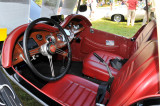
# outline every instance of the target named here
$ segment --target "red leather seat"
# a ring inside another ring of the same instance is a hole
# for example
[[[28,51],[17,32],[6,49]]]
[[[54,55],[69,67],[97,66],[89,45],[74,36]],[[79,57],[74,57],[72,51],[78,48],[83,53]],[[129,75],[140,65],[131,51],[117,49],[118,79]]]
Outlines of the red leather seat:
[[[149,41],[143,45],[143,48],[134,54],[136,56],[132,56],[122,68],[117,75],[114,80],[111,86],[110,93],[111,94],[106,93],[106,97],[105,101],[107,98],[109,99],[108,106],[124,105],[128,105],[134,101],[145,96],[152,95],[154,95],[158,93],[158,67],[158,53],[157,42],[153,41]],[[44,92],[51,98],[54,100],[58,101],[60,104],[65,105],[74,105],[79,106],[81,105],[86,106],[95,105],[95,97],[97,92],[98,86],[97,84],[91,82],[79,77],[72,75],[66,75],[66,76],[59,80],[54,82],[50,82],[43,87],[42,90]]]
[[[112,84],[110,94],[110,99],[108,105],[108,106],[119,105],[128,105],[133,101],[139,98],[149,95],[153,95],[158,94],[159,88],[158,90],[159,84],[158,85],[159,79],[158,81],[159,76],[158,55],[158,51],[157,42],[151,41],[150,41],[145,44],[143,49],[142,50],[138,49],[138,52],[131,57],[127,62],[121,69],[115,78]]]
[[[95,57],[93,54],[93,53],[89,54],[83,61],[83,71],[82,69],[83,74],[90,77],[95,78],[99,80],[106,81],[110,78],[109,77],[108,71],[107,71],[105,66],[96,58]],[[152,39],[152,36],[153,30],[155,34],[156,30],[155,31],[156,26],[156,22],[154,21],[150,21],[152,22],[148,23],[136,39],[134,43],[133,41],[132,47],[131,47],[129,56],[131,57],[141,46],[142,45],[150,39]],[[121,59],[123,59],[123,57],[116,55],[115,54],[103,51],[95,51],[96,53],[102,57],[105,61],[105,62],[109,64],[111,58],[112,59],[113,59],[117,57]],[[119,71],[111,67],[110,67],[111,69],[111,73],[112,71],[113,76],[116,76]],[[156,35],[154,34],[153,34],[154,37]]]
[[[91,76],[93,78],[100,79],[98,80],[108,81],[109,77],[109,75],[107,71],[106,66],[102,63],[94,56],[93,57],[93,53],[92,53],[88,55],[88,57],[84,59],[83,64],[83,74],[89,76]],[[101,51],[95,51],[95,53],[96,53],[105,60],[106,63],[110,65],[109,66],[112,72],[113,76],[116,76],[119,70],[112,68],[109,63],[111,59],[120,58],[118,59],[123,59],[123,57],[107,52]]]
[[[95,100],[98,88],[98,84],[96,84],[94,83],[79,77],[72,75],[68,75],[70,74],[66,75],[61,79],[57,81],[53,82],[51,82],[46,85],[42,88],[42,92],[43,90],[50,98],[58,100],[62,105],[83,106],[95,106]],[[106,98],[105,102],[109,97],[109,93],[106,93]]]

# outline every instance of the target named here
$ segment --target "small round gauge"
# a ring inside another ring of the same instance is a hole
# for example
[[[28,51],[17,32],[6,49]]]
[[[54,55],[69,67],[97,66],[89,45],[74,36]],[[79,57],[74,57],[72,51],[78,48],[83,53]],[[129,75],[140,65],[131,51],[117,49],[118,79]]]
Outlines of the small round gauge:
[[[56,41],[55,37],[53,36],[48,35],[47,37],[46,35],[46,41],[50,43],[55,43]]]
[[[38,34],[37,33],[36,37],[38,40],[42,40],[43,39],[42,35]]]
[[[63,36],[60,32],[59,34],[58,32],[57,37],[59,41],[63,41],[64,42],[65,41],[64,34]]]

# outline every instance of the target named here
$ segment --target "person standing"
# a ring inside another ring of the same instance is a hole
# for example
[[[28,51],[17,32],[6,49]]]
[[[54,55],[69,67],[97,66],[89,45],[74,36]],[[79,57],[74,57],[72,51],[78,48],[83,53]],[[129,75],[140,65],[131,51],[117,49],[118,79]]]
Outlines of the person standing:
[[[110,10],[112,11],[113,4],[113,0],[108,1],[110,2]]]
[[[154,12],[155,12],[155,3],[154,0],[148,0],[148,18],[151,18],[151,20],[154,20],[155,19]],[[146,6],[144,8],[145,9],[145,14],[143,19],[142,25],[145,25],[147,21],[147,11],[146,11]],[[147,4],[145,3],[145,4]],[[145,2],[145,1],[144,1]]]
[[[125,1],[123,0],[122,0],[121,5],[125,5]]]
[[[97,7],[101,6],[100,5],[100,0],[96,0],[97,4]]]
[[[59,8],[58,9],[58,13],[57,13],[59,16],[62,8],[62,0],[60,0]]]
[[[96,0],[88,0],[87,3],[88,1],[88,5],[90,9],[90,13],[89,16],[90,18],[94,18],[94,14],[97,6],[97,4]]]
[[[134,25],[135,19],[135,15],[136,9],[138,2],[137,0],[129,0],[126,2],[127,8],[128,6],[128,12],[127,23],[128,27],[130,24],[130,22],[133,27]]]
[[[92,13],[92,4],[93,0],[87,0],[87,3],[90,9],[90,12],[89,16],[91,19]]]

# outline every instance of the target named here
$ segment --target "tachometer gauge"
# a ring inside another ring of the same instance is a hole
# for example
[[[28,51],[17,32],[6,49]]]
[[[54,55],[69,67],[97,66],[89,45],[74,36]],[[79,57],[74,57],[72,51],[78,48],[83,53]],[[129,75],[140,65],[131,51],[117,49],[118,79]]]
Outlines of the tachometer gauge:
[[[56,40],[54,36],[49,35],[47,36],[46,37],[46,41],[50,43],[56,43]]]

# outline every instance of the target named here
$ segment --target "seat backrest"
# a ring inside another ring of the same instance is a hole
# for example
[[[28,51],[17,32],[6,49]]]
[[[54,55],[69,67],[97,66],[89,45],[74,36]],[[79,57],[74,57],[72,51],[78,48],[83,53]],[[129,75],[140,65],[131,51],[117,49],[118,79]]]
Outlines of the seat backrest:
[[[150,41],[150,37],[151,37],[153,32],[156,27],[156,23],[153,19],[153,21],[149,22],[144,28],[136,39],[131,48],[130,52],[130,56],[134,54],[134,53],[141,45],[142,44],[148,41],[149,39]]]
[[[158,93],[158,54],[157,41],[149,41],[144,44],[134,53],[127,62],[121,69],[115,78],[112,84],[110,91],[110,99],[108,105],[120,105],[124,104],[127,105],[134,100],[144,96]]]
[[[157,40],[158,39],[157,36],[157,26],[154,30],[150,39],[153,40]]]

